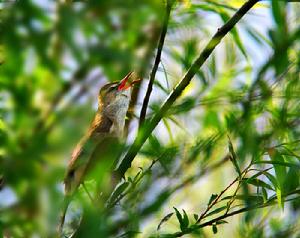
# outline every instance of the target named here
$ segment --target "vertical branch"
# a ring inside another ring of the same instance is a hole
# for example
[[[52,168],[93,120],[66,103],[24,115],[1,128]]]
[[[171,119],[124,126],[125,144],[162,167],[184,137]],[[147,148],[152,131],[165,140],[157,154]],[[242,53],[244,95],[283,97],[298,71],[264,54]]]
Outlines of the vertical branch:
[[[169,20],[172,7],[174,1],[170,1],[168,0],[166,4],[166,13],[164,19],[163,27],[161,33],[157,49],[157,52],[155,60],[154,65],[151,72],[149,81],[145,97],[143,102],[142,107],[140,114],[139,126],[141,126],[145,120],[146,114],[147,109],[150,97],[152,91],[156,73],[161,60],[161,55],[167,31],[168,25]]]
[[[158,27],[157,23],[153,22],[150,27],[150,32],[147,46],[145,48],[145,53],[140,63],[140,67],[136,70],[135,71],[142,81],[146,73],[149,69],[150,62],[152,57],[152,54],[156,47],[156,44],[155,44],[158,40],[159,36],[159,32],[161,27]],[[135,108],[140,91],[140,82],[138,86],[137,84],[133,89],[129,106],[129,111],[128,109],[127,116],[128,120],[126,120],[125,125],[125,129],[124,129],[126,137],[128,135],[128,131],[134,114]]]

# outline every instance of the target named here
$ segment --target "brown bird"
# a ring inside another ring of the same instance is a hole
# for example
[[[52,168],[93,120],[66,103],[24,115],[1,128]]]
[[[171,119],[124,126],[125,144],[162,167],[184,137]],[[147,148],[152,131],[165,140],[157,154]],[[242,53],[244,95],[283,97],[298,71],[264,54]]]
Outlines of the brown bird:
[[[120,138],[122,137],[125,123],[125,119],[129,104],[131,93],[131,86],[140,81],[141,80],[135,80],[129,82],[133,76],[133,72],[129,72],[121,81],[106,84],[100,89],[98,97],[98,109],[94,119],[90,127],[87,132],[77,145],[72,154],[70,162],[67,169],[64,181],[65,187],[65,196],[62,215],[59,227],[59,232],[61,235],[68,206],[74,194],[87,177],[91,177],[95,179],[97,183],[96,196],[99,196],[99,189],[105,190],[105,185],[109,184],[111,177],[109,172],[110,172],[120,151]]]
[[[135,80],[130,83],[129,80],[132,76],[132,71],[119,82],[114,82],[106,84],[100,89],[98,97],[98,109],[94,119],[88,131],[75,148],[72,154],[71,160],[68,166],[66,176],[64,182],[66,195],[70,195],[73,194],[86,177],[87,173],[100,172],[96,170],[97,164],[102,163],[101,165],[105,167],[108,165],[113,165],[115,158],[110,158],[117,155],[113,152],[117,151],[115,147],[118,143],[123,134],[126,114],[129,106],[131,91],[131,86],[140,80]],[[101,173],[97,175],[101,178]],[[101,169],[98,165],[98,169],[101,170]]]

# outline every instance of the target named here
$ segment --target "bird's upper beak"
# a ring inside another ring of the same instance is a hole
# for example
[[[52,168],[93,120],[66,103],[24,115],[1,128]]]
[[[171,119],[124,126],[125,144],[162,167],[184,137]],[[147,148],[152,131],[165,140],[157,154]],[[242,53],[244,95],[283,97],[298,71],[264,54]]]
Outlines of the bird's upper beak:
[[[135,84],[141,81],[140,79],[136,80],[134,80],[131,82],[129,82],[129,80],[134,72],[132,71],[133,72],[129,72],[120,82],[118,88],[119,92],[121,90],[125,90],[129,88]]]

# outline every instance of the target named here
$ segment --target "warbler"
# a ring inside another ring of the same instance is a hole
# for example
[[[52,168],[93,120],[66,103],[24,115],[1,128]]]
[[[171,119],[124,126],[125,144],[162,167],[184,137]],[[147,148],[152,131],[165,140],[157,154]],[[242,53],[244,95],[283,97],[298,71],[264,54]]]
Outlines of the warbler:
[[[93,121],[87,132],[74,149],[69,163],[64,181],[66,195],[73,194],[79,186],[84,180],[87,174],[97,166],[98,161],[113,159],[112,156],[116,150],[115,146],[117,145],[119,140],[123,134],[126,114],[128,110],[131,93],[131,87],[140,80],[134,80],[130,83],[130,79],[133,75],[133,72],[129,72],[121,81],[105,84],[100,90],[98,96],[98,109]],[[108,161],[109,164],[114,161]]]
[[[65,196],[62,214],[59,226],[59,234],[62,234],[65,217],[68,207],[73,195],[88,176],[92,176],[96,181],[98,187],[97,194],[100,190],[99,189],[103,184],[104,175],[109,173],[117,157],[119,151],[118,144],[123,135],[125,120],[129,105],[131,93],[131,89],[134,84],[139,82],[141,80],[136,80],[130,81],[134,74],[130,72],[121,81],[105,84],[100,90],[98,96],[98,109],[94,118],[87,132],[76,146],[72,154],[71,159],[68,165],[64,181],[65,189]],[[112,176],[108,176],[109,180]]]

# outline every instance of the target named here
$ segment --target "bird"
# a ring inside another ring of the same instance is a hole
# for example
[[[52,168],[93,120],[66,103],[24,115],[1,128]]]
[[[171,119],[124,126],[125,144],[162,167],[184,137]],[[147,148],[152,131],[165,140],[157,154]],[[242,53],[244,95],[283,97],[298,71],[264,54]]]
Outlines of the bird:
[[[94,178],[98,183],[97,187],[103,179],[103,175],[109,171],[102,171],[104,170],[110,170],[112,166],[115,162],[118,151],[117,146],[120,145],[120,140],[123,136],[126,115],[129,107],[132,86],[141,80],[131,80],[131,78],[135,78],[136,76],[134,72],[129,72],[121,81],[113,82],[105,84],[99,91],[98,96],[98,108],[94,118],[88,130],[76,146],[72,153],[70,162],[68,164],[64,180],[65,200],[64,209],[60,226],[61,231],[64,221],[66,212],[72,196],[73,196],[81,184],[84,185],[84,181],[90,177]]]
[[[101,158],[105,153],[100,149],[108,150],[109,144],[115,140],[117,141],[122,137],[124,129],[126,113],[127,113],[129,105],[131,93],[131,87],[140,80],[135,80],[130,83],[129,80],[132,76],[134,72],[130,72],[119,82],[114,82],[104,85],[100,90],[98,96],[98,109],[94,118],[87,132],[76,146],[72,154],[71,159],[68,165],[66,175],[64,181],[66,194],[73,194],[75,191],[83,181],[86,175],[97,160],[101,160]]]

